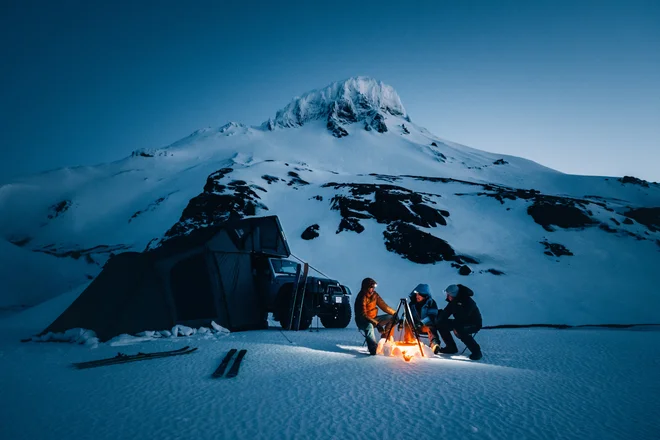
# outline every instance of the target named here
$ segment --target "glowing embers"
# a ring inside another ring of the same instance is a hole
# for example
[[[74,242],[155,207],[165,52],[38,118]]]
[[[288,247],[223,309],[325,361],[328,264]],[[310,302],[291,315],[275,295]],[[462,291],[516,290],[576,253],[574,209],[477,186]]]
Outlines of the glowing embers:
[[[411,312],[408,304],[405,298],[402,298],[394,316],[395,323],[391,328],[387,339],[380,339],[376,353],[388,356],[402,357],[406,362],[410,362],[412,358],[418,355],[425,357],[424,351],[415,327]],[[399,311],[403,308],[402,318],[399,318]]]

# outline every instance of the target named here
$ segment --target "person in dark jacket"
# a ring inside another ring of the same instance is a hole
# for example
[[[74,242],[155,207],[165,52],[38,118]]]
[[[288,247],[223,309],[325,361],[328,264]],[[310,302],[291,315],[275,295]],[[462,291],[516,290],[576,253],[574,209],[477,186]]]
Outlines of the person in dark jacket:
[[[371,278],[365,278],[362,282],[361,289],[356,298],[354,307],[355,321],[358,328],[364,332],[369,353],[375,356],[378,345],[374,329],[379,331],[381,337],[386,337],[389,333],[391,328],[394,323],[393,316],[395,312],[380,296],[376,291],[377,284],[375,280]],[[382,309],[386,314],[384,315],[378,315],[378,308]]]
[[[450,354],[454,354],[458,352],[456,344],[451,334],[453,330],[457,337],[464,343],[471,353],[469,357],[473,360],[478,360],[482,358],[482,353],[480,347],[471,335],[482,328],[482,317],[478,307],[472,297],[474,293],[471,289],[461,284],[451,284],[444,291],[448,305],[439,313],[435,324],[446,347],[439,348],[439,353]],[[453,319],[449,317],[453,315]]]
[[[426,332],[429,339],[429,345],[434,352],[438,352],[440,348],[440,339],[435,324],[438,314],[438,307],[436,302],[432,297],[431,287],[427,284],[418,284],[414,290],[409,295],[411,311],[418,333]]]

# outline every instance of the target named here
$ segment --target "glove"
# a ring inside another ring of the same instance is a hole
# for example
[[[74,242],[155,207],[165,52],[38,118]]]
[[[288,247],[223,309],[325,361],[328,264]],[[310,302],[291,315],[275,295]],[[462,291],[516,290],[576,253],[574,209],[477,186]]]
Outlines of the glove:
[[[377,330],[381,333],[385,332],[384,331],[384,327],[380,324],[377,324],[376,327]]]

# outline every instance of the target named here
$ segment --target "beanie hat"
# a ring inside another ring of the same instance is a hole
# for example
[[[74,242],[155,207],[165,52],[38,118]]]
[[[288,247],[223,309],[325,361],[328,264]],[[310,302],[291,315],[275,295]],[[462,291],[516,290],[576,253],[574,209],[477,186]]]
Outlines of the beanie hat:
[[[459,291],[459,287],[457,285],[453,284],[452,284],[448,286],[444,291],[445,294],[450,296],[453,298],[454,298],[458,295]]]
[[[368,278],[363,279],[361,286],[362,291],[363,290],[366,290],[373,286],[374,288],[377,284],[376,281],[374,279],[370,278],[366,277]]]
[[[418,284],[416,288],[413,291],[413,293],[417,293],[421,295],[422,296],[431,296],[432,292],[430,286],[427,284]]]

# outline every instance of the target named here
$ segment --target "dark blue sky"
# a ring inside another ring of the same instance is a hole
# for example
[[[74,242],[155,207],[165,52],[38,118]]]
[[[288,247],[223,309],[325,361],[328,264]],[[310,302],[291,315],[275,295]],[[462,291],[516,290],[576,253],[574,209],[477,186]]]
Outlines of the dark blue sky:
[[[368,75],[395,87],[413,121],[439,136],[485,150],[527,157],[564,172],[603,175],[632,175],[660,182],[660,1],[491,1],[351,2],[156,1],[11,1],[1,2],[0,125],[0,184],[17,176],[64,166],[87,165],[121,159],[137,148],[164,146],[204,126],[219,126],[231,120],[255,125],[272,116],[295,96],[351,76]]]

